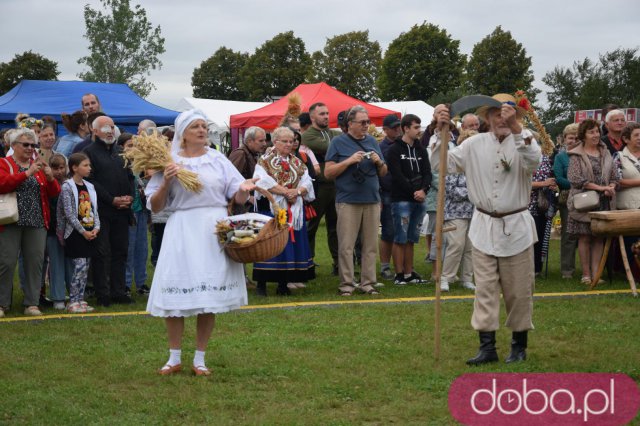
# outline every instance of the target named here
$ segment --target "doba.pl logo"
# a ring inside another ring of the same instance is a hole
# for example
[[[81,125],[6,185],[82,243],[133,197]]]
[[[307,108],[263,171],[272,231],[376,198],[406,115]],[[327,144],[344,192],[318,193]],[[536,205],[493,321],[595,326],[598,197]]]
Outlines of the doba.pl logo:
[[[450,387],[448,399],[450,412],[457,420],[466,425],[489,425],[493,426],[512,425],[517,422],[518,426],[559,424],[566,425],[625,425],[635,417],[640,406],[640,392],[635,381],[623,374],[591,373],[481,373],[477,374],[465,374],[457,378]]]

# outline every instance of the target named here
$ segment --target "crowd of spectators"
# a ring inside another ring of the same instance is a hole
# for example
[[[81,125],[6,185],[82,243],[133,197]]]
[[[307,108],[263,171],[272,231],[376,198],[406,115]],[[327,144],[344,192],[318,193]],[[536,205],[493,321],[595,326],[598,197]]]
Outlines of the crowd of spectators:
[[[325,267],[337,278],[336,289],[341,296],[349,296],[356,291],[371,295],[379,294],[386,280],[397,286],[431,283],[415,272],[414,247],[426,234],[427,263],[436,260],[435,227],[439,179],[445,179],[445,235],[441,248],[444,261],[439,287],[446,292],[457,281],[466,290],[475,291],[469,227],[475,207],[469,198],[465,173],[443,174],[438,155],[446,131],[450,150],[457,150],[488,126],[474,113],[465,114],[457,127],[449,118],[449,104],[436,105],[432,121],[425,127],[414,114],[385,116],[382,124],[383,138],[375,139],[369,132],[371,124],[366,108],[357,105],[345,111],[332,111],[320,101],[298,116],[286,116],[272,134],[259,127],[246,128],[241,145],[227,155],[230,162],[244,179],[257,179],[257,186],[271,193],[279,206],[289,212],[290,240],[281,256],[253,265],[253,281],[246,277],[246,285],[261,296],[267,296],[267,282],[276,282],[278,296],[306,287],[315,277],[317,267]],[[57,138],[56,122],[50,117],[34,118],[22,113],[16,119],[16,128],[4,132],[0,166],[0,194],[16,193],[20,220],[0,226],[0,318],[11,308],[14,270],[18,264],[25,315],[42,315],[39,307],[46,304],[75,314],[94,310],[84,299],[95,295],[97,306],[133,303],[132,294],[149,295],[147,262],[155,267],[160,256],[165,227],[172,213],[166,209],[149,210],[145,193],[151,176],[134,174],[120,155],[134,144],[133,134],[123,133],[103,109],[96,94],[82,96],[81,109],[61,116],[66,135]],[[600,199],[599,210],[640,208],[640,124],[626,122],[624,112],[612,106],[601,123],[590,119],[566,127],[553,154],[543,156],[533,177],[528,208],[539,237],[533,248],[535,275],[543,273],[546,250],[545,232],[557,209],[561,219],[560,269],[563,278],[571,279],[576,271],[575,254],[578,250],[583,283],[591,282],[603,252],[603,240],[591,233],[587,215],[574,209],[573,198],[583,191],[596,191]],[[259,192],[251,191],[243,209],[273,215],[272,207]],[[316,234],[324,218],[330,259],[316,258]],[[140,121],[138,134],[159,132],[152,120]],[[336,113],[341,130],[329,129],[329,118]],[[162,132],[172,141],[173,128]]]

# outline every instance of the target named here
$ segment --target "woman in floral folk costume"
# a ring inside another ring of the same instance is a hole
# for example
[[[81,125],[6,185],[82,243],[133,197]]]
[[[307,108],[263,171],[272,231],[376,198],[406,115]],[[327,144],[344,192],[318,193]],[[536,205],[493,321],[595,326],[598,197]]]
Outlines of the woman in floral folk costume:
[[[272,150],[260,158],[254,173],[254,178],[259,178],[257,186],[267,190],[273,194],[277,204],[286,212],[290,228],[289,240],[283,252],[279,255],[264,262],[254,263],[253,278],[257,283],[257,295],[266,296],[266,282],[278,282],[277,294],[286,295],[290,293],[287,283],[294,283],[298,286],[316,277],[308,240],[306,223],[304,215],[304,201],[313,201],[315,197],[312,182],[305,164],[297,157],[293,153],[294,134],[289,128],[280,127],[275,130],[272,135],[274,146]],[[274,214],[271,212],[261,212],[267,214]]]

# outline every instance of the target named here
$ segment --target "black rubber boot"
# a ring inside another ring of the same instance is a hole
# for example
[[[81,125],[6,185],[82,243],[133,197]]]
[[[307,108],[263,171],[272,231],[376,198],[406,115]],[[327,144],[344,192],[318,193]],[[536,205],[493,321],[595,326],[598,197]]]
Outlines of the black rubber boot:
[[[513,332],[512,335],[511,347],[511,351],[509,355],[505,360],[506,363],[526,361],[526,352],[528,336],[528,331],[522,331],[520,332]]]
[[[257,282],[256,287],[256,295],[266,297],[267,295],[267,293],[266,282]]]
[[[480,331],[479,334],[480,346],[479,351],[476,356],[466,361],[467,365],[480,365],[488,363],[496,362],[498,361],[498,357],[495,345],[495,331],[488,332],[484,332]]]

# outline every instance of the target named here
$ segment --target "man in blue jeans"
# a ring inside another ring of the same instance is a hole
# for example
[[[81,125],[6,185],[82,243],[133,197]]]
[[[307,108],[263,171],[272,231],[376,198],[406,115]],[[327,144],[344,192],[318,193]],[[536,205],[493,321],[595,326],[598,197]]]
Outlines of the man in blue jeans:
[[[394,238],[394,231],[392,215],[392,208],[391,195],[392,181],[391,174],[387,173],[384,177],[379,178],[382,203],[380,215],[381,231],[381,235],[379,245],[379,251],[381,268],[380,274],[384,280],[393,280],[395,276],[391,270],[390,265],[391,256]],[[400,119],[394,114],[390,114],[384,118],[382,127],[385,137],[379,145],[385,161],[388,150],[402,134],[400,128]]]
[[[417,138],[421,129],[420,118],[412,114],[406,114],[401,121],[401,128],[403,135],[389,149],[385,157],[392,177],[391,199],[394,230],[394,242],[392,252],[396,274],[394,284],[399,285],[427,283],[413,269],[414,244],[419,242],[419,230],[426,211],[425,198],[431,182],[431,167],[426,149],[420,144]]]

